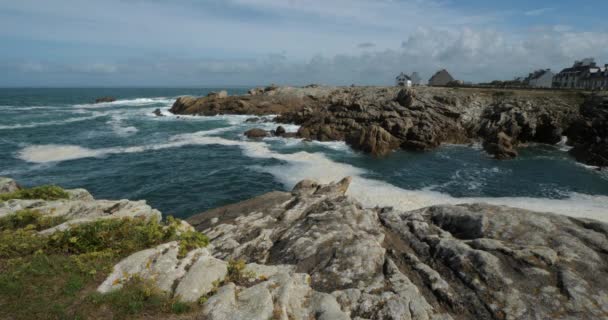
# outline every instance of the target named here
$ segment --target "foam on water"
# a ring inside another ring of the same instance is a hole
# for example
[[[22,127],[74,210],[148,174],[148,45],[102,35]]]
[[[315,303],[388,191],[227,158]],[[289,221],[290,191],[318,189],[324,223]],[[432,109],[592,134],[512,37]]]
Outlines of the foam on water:
[[[172,104],[175,100],[175,98],[159,97],[154,98],[142,98],[130,99],[118,100],[111,102],[96,103],[80,104],[75,104],[74,107],[77,108],[83,108],[88,109],[101,108],[121,106],[144,106],[154,104]]]
[[[456,204],[482,202],[497,205],[504,205],[537,211],[558,213],[571,216],[592,218],[608,222],[608,196],[595,196],[571,193],[567,199],[554,199],[519,197],[491,198],[487,197],[476,197],[456,198],[446,194],[430,190],[409,190],[400,188],[386,182],[363,177],[365,170],[346,164],[333,161],[322,153],[301,152],[290,154],[282,154],[271,150],[268,144],[262,141],[231,140],[211,135],[223,132],[229,127],[173,136],[168,142],[162,144],[98,149],[89,149],[76,146],[65,146],[51,145],[26,147],[19,152],[18,157],[26,161],[37,163],[71,160],[81,158],[104,156],[110,154],[142,152],[170,148],[177,148],[189,145],[212,145],[235,146],[240,148],[247,157],[265,159],[272,158],[284,161],[285,165],[258,167],[254,168],[271,174],[289,189],[302,179],[313,179],[326,183],[339,180],[346,176],[353,176],[353,182],[348,193],[367,206],[389,206],[402,210],[412,210],[438,204]]]
[[[37,122],[24,124],[4,125],[0,125],[0,130],[8,130],[19,129],[32,128],[46,126],[62,125],[65,124],[90,120],[102,117],[108,115],[104,113],[96,113],[91,116],[81,117],[77,117],[60,120],[54,120],[43,122]]]
[[[125,120],[125,116],[123,116],[115,114],[111,117],[113,118],[106,123],[112,128],[112,129],[115,134],[122,137],[130,136],[131,135],[138,132],[138,129],[134,126],[128,126],[124,124]]]

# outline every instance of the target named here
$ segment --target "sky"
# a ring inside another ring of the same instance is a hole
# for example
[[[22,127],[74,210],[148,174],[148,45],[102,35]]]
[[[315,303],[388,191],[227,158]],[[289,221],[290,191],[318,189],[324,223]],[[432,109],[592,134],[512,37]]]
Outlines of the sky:
[[[456,79],[475,82],[512,79],[540,68],[558,71],[570,65],[577,59],[592,57],[601,65],[608,63],[608,0],[512,0],[508,1],[466,0],[124,0],[0,0],[0,87],[92,87],[96,86],[169,87],[249,86],[270,84],[299,85],[314,83],[333,85],[392,85],[396,74],[416,72],[426,79],[439,69],[446,67]]]

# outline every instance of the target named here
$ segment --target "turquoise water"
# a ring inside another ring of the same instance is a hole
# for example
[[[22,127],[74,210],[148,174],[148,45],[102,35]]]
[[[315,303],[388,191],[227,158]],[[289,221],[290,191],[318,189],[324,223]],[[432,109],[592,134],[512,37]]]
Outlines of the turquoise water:
[[[184,217],[218,206],[249,198],[273,190],[289,190],[299,179],[308,178],[330,181],[349,175],[355,178],[350,193],[367,205],[389,205],[404,209],[412,209],[435,204],[479,201],[608,220],[608,175],[576,163],[567,153],[564,146],[531,146],[521,150],[521,157],[512,161],[499,161],[491,159],[478,147],[446,145],[434,151],[425,153],[397,152],[385,158],[378,159],[355,152],[340,142],[325,143],[273,138],[257,141],[248,141],[241,135],[246,129],[260,126],[269,129],[276,127],[274,123],[252,124],[245,123],[247,116],[181,117],[170,115],[167,110],[178,95],[203,95],[216,89],[185,89],[0,89],[0,175],[13,177],[27,186],[52,183],[69,188],[84,187],[98,198],[119,199],[144,199],[164,213]],[[120,99],[114,103],[92,104],[95,98],[107,95]],[[230,94],[244,93],[247,89],[227,88]],[[167,117],[156,117],[151,113],[158,107]],[[287,125],[288,131],[295,131],[298,127]]]

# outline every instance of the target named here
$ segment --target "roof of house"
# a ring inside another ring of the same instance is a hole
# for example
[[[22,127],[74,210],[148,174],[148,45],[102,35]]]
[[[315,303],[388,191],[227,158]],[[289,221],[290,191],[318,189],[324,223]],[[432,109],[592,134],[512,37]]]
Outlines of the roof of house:
[[[431,83],[436,80],[439,80],[439,78],[445,78],[441,80],[447,80],[447,82],[451,81],[455,80],[454,79],[451,75],[446,69],[444,69],[437,71],[429,80],[430,84]]]

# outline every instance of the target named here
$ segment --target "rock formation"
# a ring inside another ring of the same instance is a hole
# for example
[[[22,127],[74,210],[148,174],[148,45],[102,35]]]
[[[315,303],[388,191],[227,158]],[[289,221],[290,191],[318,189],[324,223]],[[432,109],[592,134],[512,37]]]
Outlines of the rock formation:
[[[133,277],[153,282],[159,290],[183,302],[200,304],[194,317],[204,319],[328,319],[435,319],[608,319],[608,224],[592,220],[483,204],[431,207],[407,212],[386,208],[366,208],[346,194],[352,179],[346,178],[341,181],[325,185],[309,180],[300,181],[291,192],[273,192],[245,201],[198,214],[179,226],[177,232],[192,232],[193,227],[205,233],[212,242],[208,247],[182,252],[179,242],[172,241],[132,254],[118,263],[96,290],[102,294],[118,290]],[[0,218],[22,208],[35,208],[45,215],[64,216],[69,222],[126,217],[160,219],[160,213],[141,202],[95,200],[84,189],[68,190],[68,199],[51,201],[35,200],[10,200],[0,203]],[[16,190],[16,182],[0,177],[0,194]],[[42,237],[51,232],[41,231]]]
[[[107,96],[105,97],[96,98],[95,103],[105,103],[117,101],[115,97]]]
[[[53,200],[49,201],[32,199],[34,200],[13,199],[5,201],[0,201],[0,218],[19,211],[28,209],[35,210],[44,216],[59,217],[63,218],[67,221],[57,226],[38,232],[43,235],[48,235],[60,230],[66,230],[72,225],[86,223],[101,219],[137,218],[161,220],[161,213],[147,205],[145,201],[139,201],[119,200],[115,201],[105,200],[95,200],[89,192],[83,189],[73,189],[71,190],[65,190],[69,195],[68,199]],[[0,194],[14,192],[17,184],[14,180],[0,177]]]
[[[586,103],[581,106],[580,111],[582,118],[575,122],[569,130],[568,135],[569,141],[574,147],[570,152],[580,161],[592,165],[603,167],[608,167],[608,95],[593,95]]]
[[[291,193],[275,192],[237,204],[203,213],[190,219],[190,223],[210,237],[213,246],[212,255],[219,259],[243,259],[250,263],[269,265],[292,266],[297,273],[310,275],[310,286],[315,292],[330,294],[347,316],[358,319],[608,319],[608,281],[604,274],[608,265],[608,225],[596,221],[482,204],[451,206],[437,206],[409,212],[402,212],[387,208],[365,209],[356,200],[345,196],[350,180],[346,179],[338,183],[323,186],[309,180],[299,183]],[[233,300],[234,287],[230,284],[217,299],[225,301],[220,305],[240,305]],[[307,319],[288,314],[286,318]]]
[[[517,146],[531,142],[550,144],[557,144],[565,134],[574,146],[572,152],[578,160],[593,165],[606,166],[608,162],[606,123],[607,96],[586,96],[581,93],[557,91],[527,91],[488,89],[419,87],[415,88],[379,87],[322,87],[318,86],[298,88],[272,86],[267,88],[251,90],[249,95],[229,97],[219,100],[215,97],[194,98],[190,97],[179,98],[170,111],[180,114],[212,115],[225,114],[280,115],[274,120],[281,123],[292,123],[302,126],[296,135],[302,138],[322,141],[343,140],[356,149],[379,156],[385,155],[396,149],[417,150],[427,150],[435,148],[444,143],[461,144],[482,141],[486,151],[499,159],[509,159],[517,156]]]

